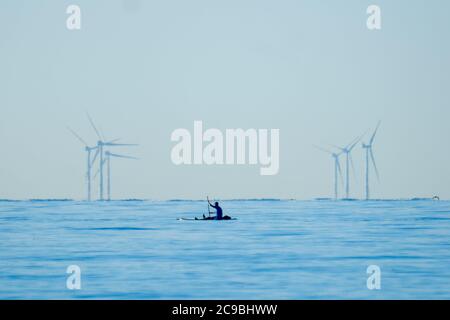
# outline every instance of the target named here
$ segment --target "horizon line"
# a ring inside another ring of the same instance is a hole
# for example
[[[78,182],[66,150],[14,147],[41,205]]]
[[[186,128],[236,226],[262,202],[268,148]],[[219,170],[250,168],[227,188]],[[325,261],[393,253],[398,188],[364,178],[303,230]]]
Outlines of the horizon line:
[[[321,197],[304,199],[300,198],[225,198],[216,201],[322,201],[345,202],[360,201],[364,202],[377,201],[425,201],[425,200],[432,201],[449,201],[450,199],[434,199],[434,197],[423,197],[401,198],[376,198],[367,200],[362,198],[343,198],[337,199],[326,197]],[[93,200],[89,201],[84,199],[64,198],[32,198],[16,199],[0,198],[0,202],[51,202],[51,201],[58,202],[75,202],[96,203],[121,202],[125,201],[134,202],[132,201],[140,202],[151,201],[172,202],[183,201],[202,202],[206,201],[205,199],[187,198],[168,198],[164,199],[150,198],[129,198],[105,200]]]

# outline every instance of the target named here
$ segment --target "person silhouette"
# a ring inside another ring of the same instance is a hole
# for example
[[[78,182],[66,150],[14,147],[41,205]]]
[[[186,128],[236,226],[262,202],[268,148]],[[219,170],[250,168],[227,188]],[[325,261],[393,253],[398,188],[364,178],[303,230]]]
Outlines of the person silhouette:
[[[209,206],[210,206],[215,209],[216,209],[216,216],[212,217],[206,217],[204,213],[203,215],[203,219],[206,220],[232,220],[232,218],[230,216],[226,215],[224,217],[222,208],[220,207],[218,202],[215,202],[214,205],[207,199],[208,201]]]
[[[209,205],[216,210],[216,216],[213,218],[216,220],[222,220],[223,218],[223,211],[221,207],[220,208],[218,201],[217,203],[216,201],[214,205],[208,200]]]

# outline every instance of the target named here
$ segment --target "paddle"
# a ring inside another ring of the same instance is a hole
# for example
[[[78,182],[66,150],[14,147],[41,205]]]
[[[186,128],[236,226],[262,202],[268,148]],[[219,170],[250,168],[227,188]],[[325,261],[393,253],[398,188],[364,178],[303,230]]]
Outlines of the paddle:
[[[207,195],[207,199],[208,205],[207,203],[208,207],[208,211],[209,217],[211,217],[210,204],[209,198]]]

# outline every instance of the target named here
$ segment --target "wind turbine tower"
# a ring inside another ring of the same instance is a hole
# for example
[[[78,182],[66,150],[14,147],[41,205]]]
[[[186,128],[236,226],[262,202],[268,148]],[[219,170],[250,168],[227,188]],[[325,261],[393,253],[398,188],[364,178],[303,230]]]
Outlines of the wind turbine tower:
[[[341,150],[346,156],[346,175],[345,179],[346,183],[345,184],[345,188],[346,198],[349,199],[350,195],[350,170],[349,172],[350,163],[354,171],[354,166],[352,157],[351,156],[351,152],[360,140],[361,140],[362,136],[361,136],[359,137],[358,137],[346,146],[344,148],[338,147],[337,148]]]
[[[122,158],[138,160],[134,157],[117,154],[106,151],[105,154],[105,160],[107,168],[107,200],[110,201],[111,199],[111,167],[110,163],[111,161],[111,157]]]
[[[362,148],[365,149],[366,170],[365,175],[365,181],[366,185],[365,186],[366,200],[370,200],[369,179],[370,164],[371,162],[373,166],[378,180],[379,180],[379,175],[374,156],[372,146],[373,146],[373,142],[379,127],[380,126],[380,122],[378,122],[377,126],[373,134],[372,135],[368,144],[362,144]]]
[[[103,200],[103,143],[104,145],[103,139],[100,133],[89,114],[87,112],[87,115],[88,119],[98,138],[99,139],[97,143],[97,153],[100,157],[99,163],[100,169],[100,183],[99,200]]]
[[[318,149],[322,151],[331,155],[334,160],[334,199],[337,200],[338,198],[338,176],[340,176],[342,182],[342,173],[339,160],[339,156],[343,153],[342,152],[338,153],[333,152],[323,148],[315,146]]]
[[[68,127],[67,129],[85,146],[85,150],[87,153],[87,169],[86,173],[87,187],[87,201],[91,201],[91,180],[92,182],[91,176],[92,166],[95,159],[91,161],[91,152],[95,150],[98,152],[98,147],[89,147],[85,140],[80,137],[77,133],[70,128]]]

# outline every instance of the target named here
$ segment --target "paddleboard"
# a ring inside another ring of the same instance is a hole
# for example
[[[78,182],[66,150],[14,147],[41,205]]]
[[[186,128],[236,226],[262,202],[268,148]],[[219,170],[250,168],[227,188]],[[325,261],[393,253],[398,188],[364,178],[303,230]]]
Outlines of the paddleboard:
[[[195,218],[177,218],[177,220],[182,221],[224,221],[237,220],[236,218],[226,219],[219,220],[211,219]]]

